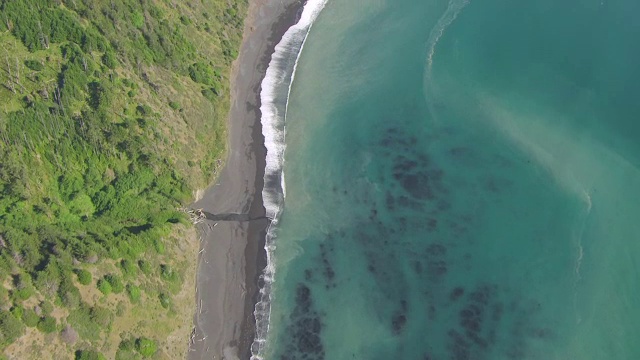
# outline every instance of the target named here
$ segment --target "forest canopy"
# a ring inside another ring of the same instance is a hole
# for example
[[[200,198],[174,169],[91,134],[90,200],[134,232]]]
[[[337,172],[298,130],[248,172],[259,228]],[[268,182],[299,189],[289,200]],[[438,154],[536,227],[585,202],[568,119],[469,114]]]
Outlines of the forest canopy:
[[[225,118],[228,107],[228,76],[240,42],[246,0],[210,0],[182,5],[172,1],[144,0],[101,1],[97,0],[0,0],[0,83],[0,282],[0,351],[32,328],[47,334],[72,329],[86,344],[99,345],[94,334],[109,330],[112,319],[83,298],[82,286],[92,287],[106,296],[125,292],[132,304],[137,304],[145,292],[163,308],[171,305],[171,291],[157,291],[143,284],[158,280],[174,291],[180,276],[166,276],[165,242],[177,224],[189,223],[178,209],[191,201],[193,189],[204,186],[214,175],[224,151]],[[134,346],[144,357],[158,350],[154,339],[140,338]],[[100,352],[91,348],[71,349],[77,358],[103,358]],[[66,313],[69,317],[49,316],[50,312]]]

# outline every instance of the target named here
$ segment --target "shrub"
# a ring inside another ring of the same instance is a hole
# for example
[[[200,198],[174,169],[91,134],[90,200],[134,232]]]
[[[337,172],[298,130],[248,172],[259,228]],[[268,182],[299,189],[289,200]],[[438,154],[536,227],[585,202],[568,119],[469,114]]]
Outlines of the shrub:
[[[165,293],[160,293],[159,298],[160,302],[162,307],[167,308],[171,305],[171,299],[169,295]]]
[[[133,25],[137,28],[142,28],[144,24],[144,17],[140,12],[136,11],[131,14],[131,17]]]
[[[133,277],[138,274],[137,273],[137,269],[135,263],[132,261],[127,259],[123,259],[120,263],[120,265],[125,276],[126,277]]]
[[[9,293],[7,289],[3,286],[0,286],[0,303],[8,303],[9,301]],[[0,281],[2,281],[1,279]]]
[[[93,350],[77,350],[75,354],[75,360],[106,360],[106,357],[100,353]]]
[[[120,300],[116,306],[116,316],[120,316],[119,317],[124,315],[126,311],[126,306],[124,302]]]
[[[53,310],[54,308],[50,301],[42,301],[40,305],[42,311],[44,315],[46,315],[50,314]]]
[[[95,207],[91,199],[88,195],[80,193],[82,194],[75,194],[73,200],[69,203],[69,207],[73,214],[80,216],[89,217],[95,212]],[[93,104],[97,107],[100,106],[100,98],[99,94],[96,94],[97,97],[95,98],[96,104]]]
[[[175,110],[180,110],[181,108],[180,104],[174,101],[170,101],[169,104],[170,107]]]
[[[24,308],[23,307],[18,305],[19,306],[13,306],[10,310],[10,311],[15,318],[20,319],[22,318],[24,312]]]
[[[124,290],[124,285],[121,279],[117,275],[113,274],[107,274],[109,275],[105,275],[104,280],[108,282],[110,285],[113,292],[117,294],[123,292]]]
[[[150,106],[146,105],[138,105],[136,108],[136,112],[138,115],[145,116],[151,115],[153,112],[152,108]]]
[[[217,95],[213,88],[206,88],[208,89],[203,89],[201,92],[204,97],[211,101],[215,101],[215,100],[217,97]]]
[[[25,287],[27,288],[23,288],[15,292],[15,294],[16,300],[23,301],[29,299],[33,294],[33,288],[31,287]]]
[[[105,52],[101,59],[104,65],[111,69],[114,69],[117,65],[117,60],[115,55],[112,51],[109,51]]]
[[[92,281],[92,276],[90,272],[86,270],[82,269],[79,269],[75,271],[78,279],[78,282],[83,285],[87,285],[91,283]]]
[[[88,103],[97,113],[103,113],[109,110],[112,103],[112,95],[109,83],[105,81],[93,81],[88,84],[89,96]],[[90,198],[86,196],[81,201],[82,211],[90,212],[91,215],[96,210]]]
[[[136,303],[139,302],[141,296],[141,292],[140,288],[132,284],[128,284],[127,287],[127,293],[132,303]]]
[[[155,354],[157,350],[157,346],[156,342],[150,339],[143,337],[137,339],[135,345],[136,349],[142,356],[146,357],[150,357]]]
[[[110,325],[113,318],[113,314],[107,308],[96,306],[90,309],[90,319],[95,323],[103,327],[107,327]]]
[[[164,244],[161,239],[157,238],[153,240],[154,247],[157,253],[160,254],[164,254],[165,252],[165,248]]]
[[[26,67],[32,70],[36,71],[40,71],[44,69],[44,66],[39,61],[33,60],[27,60],[24,62]]]
[[[40,319],[36,313],[33,309],[25,309],[22,315],[22,320],[25,325],[29,327],[36,327]]]
[[[115,360],[140,360],[142,356],[135,352],[135,349],[131,350],[126,350],[118,349],[115,356]]]
[[[192,22],[187,16],[183,15],[181,15],[180,18],[181,23],[186,26],[191,24]]]
[[[98,254],[94,251],[91,250],[91,251],[86,252],[86,253],[83,258],[84,262],[88,263],[89,264],[94,264],[98,262],[99,258]]]
[[[23,301],[29,299],[33,295],[35,291],[30,276],[25,274],[21,274],[16,277],[15,281],[16,289],[12,294],[15,300],[19,301]]]
[[[152,268],[151,264],[147,261],[143,260],[139,260],[138,263],[138,265],[142,272],[147,275],[151,274],[152,270]]]
[[[48,315],[43,318],[40,321],[37,325],[38,330],[39,330],[44,333],[51,333],[55,331],[56,331],[57,325],[57,320],[53,317]]]
[[[86,303],[82,303],[78,309],[71,312],[67,318],[67,322],[77,331],[83,340],[92,341],[96,341],[101,338],[102,328],[97,323],[92,320],[91,315],[92,309]]]
[[[160,267],[160,270],[162,278],[169,281],[174,279],[175,277],[175,273],[170,265],[164,264],[163,263]]]
[[[194,82],[203,84],[208,85],[212,85],[213,83],[215,74],[212,68],[208,65],[202,62],[198,62],[189,66],[189,75]]]
[[[63,276],[58,291],[58,295],[65,307],[73,308],[77,307],[80,303],[81,296],[79,291],[72,282],[70,278],[70,274]]]
[[[105,295],[109,295],[112,291],[112,288],[110,283],[104,279],[100,279],[97,284],[97,287],[99,291]]]
[[[78,341],[79,336],[76,330],[72,328],[69,324],[61,331],[60,335],[62,340],[66,343],[71,345]]]
[[[36,288],[42,293],[46,296],[51,296],[55,294],[59,288],[61,277],[59,268],[55,262],[50,261],[42,270],[36,272],[35,283]]]
[[[126,351],[130,351],[135,350],[135,342],[131,339],[125,339],[121,341],[119,345],[119,349]]]

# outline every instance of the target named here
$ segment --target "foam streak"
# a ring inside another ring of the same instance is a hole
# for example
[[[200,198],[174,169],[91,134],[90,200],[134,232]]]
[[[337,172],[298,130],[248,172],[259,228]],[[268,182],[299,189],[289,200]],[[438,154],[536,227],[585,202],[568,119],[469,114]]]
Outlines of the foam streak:
[[[427,79],[430,79],[435,51],[438,43],[445,31],[457,17],[462,10],[469,4],[470,0],[450,0],[447,8],[444,14],[439,19],[435,26],[430,33],[427,47],[428,51],[427,56]]]

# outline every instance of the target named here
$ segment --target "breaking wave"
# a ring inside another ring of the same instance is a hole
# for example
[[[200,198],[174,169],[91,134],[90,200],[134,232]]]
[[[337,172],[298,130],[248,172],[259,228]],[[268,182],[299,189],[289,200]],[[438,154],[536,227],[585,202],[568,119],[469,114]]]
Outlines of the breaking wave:
[[[267,216],[271,222],[268,228],[265,243],[265,247],[267,258],[267,265],[261,277],[263,285],[260,290],[259,300],[256,305],[254,313],[256,320],[256,336],[251,348],[252,360],[262,359],[266,343],[267,335],[269,328],[271,290],[275,272],[275,266],[273,260],[273,255],[275,248],[276,226],[285,201],[285,184],[283,172],[284,163],[285,141],[285,122],[289,97],[299,57],[308,34],[315,20],[328,0],[309,0],[305,5],[298,22],[287,30],[276,47],[261,85],[260,102],[262,130],[265,140],[265,146],[267,150],[264,183],[262,194]]]

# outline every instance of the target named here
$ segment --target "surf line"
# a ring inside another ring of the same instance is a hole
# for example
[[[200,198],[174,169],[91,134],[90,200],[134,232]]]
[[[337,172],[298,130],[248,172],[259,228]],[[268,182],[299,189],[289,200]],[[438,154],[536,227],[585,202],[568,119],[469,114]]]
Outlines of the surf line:
[[[448,4],[447,8],[430,32],[427,44],[427,62],[424,77],[423,89],[429,112],[432,118],[436,119],[436,115],[433,106],[433,97],[430,92],[433,61],[437,45],[439,41],[444,34],[447,28],[453,23],[460,13],[470,2],[470,0],[450,0]]]
[[[254,308],[254,314],[256,322],[256,333],[251,348],[251,360],[262,360],[264,356],[270,324],[271,308],[271,289],[275,274],[275,265],[273,257],[278,220],[284,206],[284,200],[286,196],[286,189],[284,175],[284,160],[286,128],[285,121],[289,103],[289,98],[295,74],[302,49],[313,24],[329,0],[307,0],[297,22],[286,31],[278,44],[276,45],[261,85],[262,89],[260,93],[260,106],[262,130],[265,140],[264,144],[267,150],[262,196],[267,218],[270,220],[265,240],[265,248],[267,264],[261,275],[262,285],[259,291],[258,300]]]
[[[576,281],[579,281],[581,278],[580,271],[582,260],[584,255],[584,251],[582,243],[582,238],[584,234],[585,229],[587,220],[591,212],[592,206],[592,202],[590,194],[585,190],[583,190],[584,200],[587,206],[582,222],[579,233],[577,237],[577,241],[578,255],[576,260],[575,273],[577,278]]]
[[[450,0],[447,9],[437,22],[434,28],[431,30],[428,41],[427,70],[427,78],[430,79],[436,46],[446,30],[455,20],[459,14],[470,2],[470,0]]]
[[[575,274],[575,279],[573,283],[573,304],[576,320],[576,324],[580,324],[582,320],[578,307],[578,285],[581,280],[581,275],[580,271],[584,254],[584,249],[582,241],[587,223],[589,217],[592,209],[592,198],[588,191],[583,189],[583,198],[586,205],[586,209],[582,218],[582,222],[576,235],[576,241],[577,255],[574,268]]]

